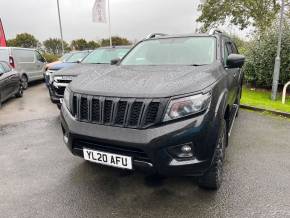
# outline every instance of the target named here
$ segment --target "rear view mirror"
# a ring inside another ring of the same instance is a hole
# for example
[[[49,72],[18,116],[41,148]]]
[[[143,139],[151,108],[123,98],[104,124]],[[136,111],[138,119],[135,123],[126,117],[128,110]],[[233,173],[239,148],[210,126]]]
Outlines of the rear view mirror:
[[[245,61],[245,56],[238,54],[231,54],[230,56],[229,54],[226,64],[228,68],[240,68],[244,65]]]
[[[111,65],[117,65],[121,60],[122,59],[119,58],[111,60]]]

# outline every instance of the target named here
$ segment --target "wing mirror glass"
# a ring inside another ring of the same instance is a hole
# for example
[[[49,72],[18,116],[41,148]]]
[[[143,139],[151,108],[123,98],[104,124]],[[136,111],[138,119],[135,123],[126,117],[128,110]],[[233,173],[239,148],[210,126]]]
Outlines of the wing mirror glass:
[[[226,64],[228,68],[242,68],[243,64],[244,66],[245,60],[245,56],[238,54],[231,54],[230,56],[229,54]]]

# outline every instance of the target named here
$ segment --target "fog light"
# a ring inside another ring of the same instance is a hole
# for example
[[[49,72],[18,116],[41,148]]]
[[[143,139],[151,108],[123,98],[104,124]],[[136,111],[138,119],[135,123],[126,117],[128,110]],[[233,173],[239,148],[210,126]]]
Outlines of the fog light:
[[[184,153],[190,153],[192,149],[187,143],[185,146],[184,144],[181,148],[181,151]]]
[[[68,134],[64,134],[63,138],[66,145],[67,144],[68,144],[69,139],[67,135]]]
[[[185,143],[187,144],[177,145],[179,146],[170,147],[169,146],[168,151],[173,157],[182,158],[190,158],[194,156],[193,149],[193,144],[191,143]]]

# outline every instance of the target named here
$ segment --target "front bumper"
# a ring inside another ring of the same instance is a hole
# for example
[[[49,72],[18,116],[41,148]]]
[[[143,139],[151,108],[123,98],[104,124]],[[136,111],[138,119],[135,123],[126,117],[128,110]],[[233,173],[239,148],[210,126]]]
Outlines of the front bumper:
[[[215,119],[209,116],[209,112],[184,120],[146,129],[135,129],[116,127],[80,122],[75,119],[63,104],[61,111],[61,123],[63,132],[68,139],[67,146],[72,153],[83,158],[83,148],[88,148],[102,151],[131,156],[133,157],[133,169],[140,169],[163,175],[198,176],[202,175],[208,170],[211,165],[217,138],[219,126]],[[194,157],[189,159],[182,159],[174,157],[168,152],[168,147],[184,144],[190,142],[194,144]]]
[[[64,84],[64,83],[59,85],[54,82],[53,83],[48,85],[49,92],[51,101],[52,101],[52,103],[60,105],[61,103],[60,99],[61,100],[64,97],[64,93],[65,89],[68,84]]]

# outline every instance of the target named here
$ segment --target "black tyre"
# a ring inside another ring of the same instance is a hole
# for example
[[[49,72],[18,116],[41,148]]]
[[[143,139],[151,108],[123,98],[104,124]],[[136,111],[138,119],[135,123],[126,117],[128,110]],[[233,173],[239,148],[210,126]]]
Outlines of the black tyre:
[[[22,83],[22,86],[25,91],[28,87],[28,79],[26,75],[22,75],[21,79]]]
[[[219,134],[219,137],[217,141],[217,144],[214,156],[213,162],[210,168],[204,175],[199,178],[198,183],[199,187],[206,189],[217,190],[221,185],[223,177],[223,167],[225,155],[225,150],[227,143],[227,131],[226,122],[223,118],[222,122],[221,120],[222,124]]]
[[[19,98],[23,96],[23,92],[22,81],[19,87],[18,91],[15,96],[18,98]]]

